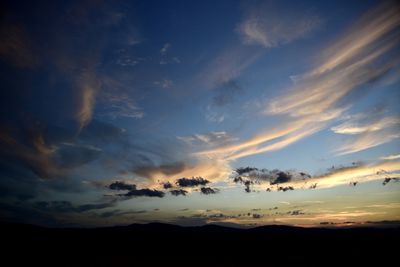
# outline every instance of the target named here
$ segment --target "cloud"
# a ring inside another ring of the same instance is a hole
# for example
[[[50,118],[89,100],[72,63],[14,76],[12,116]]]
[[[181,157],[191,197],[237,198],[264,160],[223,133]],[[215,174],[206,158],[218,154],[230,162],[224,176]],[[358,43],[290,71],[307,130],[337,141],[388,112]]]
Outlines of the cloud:
[[[162,184],[164,189],[169,189],[173,187],[173,186],[169,181],[167,182],[166,182]]]
[[[164,197],[165,193],[161,191],[158,190],[145,188],[146,189],[137,189],[137,186],[134,184],[127,184],[126,182],[120,181],[115,181],[108,186],[109,189],[114,190],[127,190],[128,192],[122,194],[118,194],[118,196],[129,197],[139,197],[143,196],[150,197],[157,197],[161,198]]]
[[[333,121],[341,117],[345,111],[351,107],[346,96],[361,86],[372,83],[384,75],[400,61],[397,56],[387,57],[398,43],[395,30],[400,21],[396,8],[384,4],[366,14],[340,38],[334,42],[321,53],[316,67],[302,75],[298,76],[297,81],[287,93],[268,101],[267,105],[264,111],[266,115],[280,116],[280,124],[237,144],[224,146],[215,149],[200,151],[196,155],[233,160],[247,156],[281,149],[324,129]],[[394,134],[390,133],[389,138],[394,138]],[[351,149],[346,149],[349,153],[355,151]]]
[[[220,131],[222,132],[212,132],[204,134],[194,134],[189,136],[177,137],[180,140],[192,145],[204,145],[213,146],[226,144],[237,140],[237,138],[233,137],[226,132],[224,131]]]
[[[272,170],[264,169],[260,169],[252,167],[242,167],[235,170],[236,174],[232,176],[234,182],[244,184],[246,188],[245,189],[246,192],[251,192],[250,186],[255,185],[260,185],[266,183],[270,185],[276,185],[281,184],[288,183],[292,181],[305,181],[312,176],[304,172],[288,171],[283,171],[276,169]],[[291,188],[277,187],[277,191],[283,191],[292,190]],[[270,187],[266,191],[271,191]]]
[[[152,82],[156,85],[160,86],[165,89],[168,89],[173,87],[174,83],[172,80],[166,79],[161,80],[163,81],[158,81]]]
[[[253,219],[259,219],[263,217],[263,215],[255,213],[252,214]]]
[[[205,187],[201,187],[200,190],[201,193],[207,195],[211,194],[215,194],[219,192],[219,190],[215,188]]]
[[[180,196],[178,195],[186,196],[188,192],[188,191],[182,189],[179,189],[175,190],[171,190],[170,193],[175,196]]]
[[[166,54],[170,48],[171,46],[171,44],[169,43],[165,43],[161,49],[160,51],[161,55],[166,55]]]
[[[191,178],[181,178],[175,181],[178,186],[185,187],[193,187],[201,185],[205,185],[211,182],[201,177],[193,177]]]
[[[98,110],[99,115],[113,118],[114,119],[121,117],[131,118],[136,119],[140,119],[144,117],[145,113],[137,104],[134,100],[129,94],[132,90],[130,85],[128,85],[128,82],[124,82],[122,77],[120,79],[109,77],[102,77],[101,82],[101,87],[102,91],[100,97],[101,106],[102,108]]]
[[[290,9],[286,6],[273,5],[272,3],[268,2],[251,7],[247,12],[242,22],[238,25],[237,30],[244,44],[252,45],[253,44],[261,45],[266,48],[270,48],[289,43],[297,39],[303,38],[313,32],[321,26],[321,20],[317,15],[300,13]]]
[[[112,190],[127,190],[131,191],[132,190],[136,190],[136,185],[132,184],[128,184],[122,181],[116,181],[112,183],[107,187]]]
[[[385,131],[377,133],[373,132],[369,132],[357,137],[350,141],[345,142],[345,143],[335,150],[339,155],[343,155],[358,152],[364,150],[384,144],[389,142],[395,139],[400,138],[399,130],[392,129],[392,130]]]
[[[0,58],[10,63],[15,66],[22,68],[31,68],[39,64],[39,57],[35,54],[32,41],[29,36],[24,27],[13,22],[7,22],[7,16],[2,15],[3,19],[0,25]]]
[[[294,210],[290,212],[289,211],[289,215],[293,216],[304,215],[305,213],[301,211],[303,210]]]
[[[264,191],[266,184],[275,186],[267,187],[267,191],[281,191],[285,192],[297,189],[318,189],[329,188],[344,185],[354,185],[371,181],[382,180],[384,185],[392,180],[395,181],[400,179],[400,162],[395,160],[387,160],[368,164],[360,163],[354,163],[350,166],[334,167],[322,174],[314,175],[313,176],[304,172],[272,170],[252,168],[251,167],[239,168],[236,171],[231,177],[235,183],[244,184],[246,192],[250,192],[260,190]]]
[[[171,175],[180,173],[186,168],[186,164],[183,162],[173,162],[175,163],[168,164],[164,164],[157,166],[141,166],[134,169],[134,173],[135,173],[140,176],[145,177],[154,177],[158,174],[162,174],[166,176],[170,176]]]
[[[394,154],[396,155],[391,155],[382,157],[379,159],[384,160],[391,160],[400,159],[400,154]]]
[[[164,197],[165,193],[161,191],[153,189],[149,189],[145,188],[147,189],[139,189],[131,190],[125,194],[121,194],[121,196],[130,197],[139,197],[143,196],[150,197],[157,197],[161,198]]]
[[[218,160],[199,159],[189,155],[185,154],[186,156],[185,161],[177,161],[172,163],[156,165],[146,162],[135,167],[134,166],[133,172],[138,176],[146,179],[140,181],[144,186],[155,188],[162,186],[163,183],[173,180],[178,180],[184,177],[203,177],[211,182],[221,181],[225,181],[231,170],[227,162]]]
[[[371,118],[371,116],[358,114],[341,124],[331,128],[334,133],[351,135],[351,141],[342,145],[336,149],[337,153],[341,155],[346,154],[353,153],[377,146],[391,141],[397,138],[400,138],[400,134],[398,134],[400,130],[400,117],[392,116],[388,116],[381,118]]]
[[[31,130],[29,136],[25,136],[21,140],[13,135],[11,131],[4,130],[3,132],[0,132],[0,156],[7,160],[13,160],[19,162],[24,167],[30,170],[39,177],[44,179],[57,177],[61,175],[62,171],[52,159],[53,156],[56,152],[55,148],[47,144],[44,139],[42,133],[38,130]]]
[[[223,107],[233,102],[235,97],[243,91],[243,88],[239,85],[237,81],[233,80],[223,82],[220,86],[214,90],[217,94],[213,97],[212,104],[213,106],[218,107]]]
[[[346,134],[353,135],[365,133],[370,132],[380,131],[393,126],[400,125],[400,117],[390,116],[379,119],[380,120],[359,122],[358,119],[361,116],[356,116],[356,118],[351,119],[337,126],[331,128],[332,131],[339,134]]]
[[[290,190],[294,190],[294,187],[290,186],[286,186],[288,187],[278,187],[278,191],[282,191],[285,192]]]
[[[81,74],[80,80],[79,78],[78,84],[80,88],[80,98],[77,106],[76,117],[78,121],[79,127],[81,129],[87,125],[90,121],[92,117],[97,92],[100,87],[99,81],[97,80],[93,71],[86,71]]]
[[[205,88],[213,89],[216,88],[220,88],[234,84],[235,84],[237,79],[241,74],[246,69],[263,55],[264,51],[256,49],[245,49],[240,46],[235,46],[224,49],[220,54],[215,57],[215,59],[205,66],[204,70],[200,73],[197,79],[199,84],[204,84]],[[228,91],[228,89],[224,89]]]
[[[65,169],[78,167],[85,164],[93,161],[99,158],[102,153],[102,149],[89,145],[84,145],[73,143],[67,142],[63,142],[58,144],[56,148],[56,152],[54,155],[54,160],[60,167]]]
[[[322,188],[329,188],[342,185],[347,185],[354,182],[361,183],[372,181],[380,180],[384,181],[388,176],[392,178],[400,178],[400,161],[384,161],[382,162],[375,163],[369,164],[362,164],[332,169],[328,172],[324,174],[315,176],[305,181],[299,180],[286,183],[287,186],[292,186],[296,188],[303,188],[310,184],[317,184],[319,189]]]
[[[34,202],[34,207],[40,209],[41,211],[52,212],[61,212],[59,213],[75,212],[80,213],[92,210],[97,210],[106,208],[111,207],[115,205],[115,202],[110,202],[93,204],[75,205],[68,201],[49,201],[51,202],[44,201]]]

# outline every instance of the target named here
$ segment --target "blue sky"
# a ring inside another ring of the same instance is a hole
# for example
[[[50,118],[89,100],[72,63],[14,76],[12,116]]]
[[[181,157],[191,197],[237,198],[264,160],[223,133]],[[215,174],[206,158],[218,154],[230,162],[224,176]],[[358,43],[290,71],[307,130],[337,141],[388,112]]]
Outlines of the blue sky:
[[[158,221],[182,224],[229,223],[244,225],[280,223],[302,225],[317,225],[321,222],[399,220],[400,135],[399,80],[399,6],[396,2],[366,1],[154,1],[67,1],[62,3],[13,1],[3,4],[0,32],[1,107],[0,118],[0,198],[2,219],[48,225],[108,225]]]

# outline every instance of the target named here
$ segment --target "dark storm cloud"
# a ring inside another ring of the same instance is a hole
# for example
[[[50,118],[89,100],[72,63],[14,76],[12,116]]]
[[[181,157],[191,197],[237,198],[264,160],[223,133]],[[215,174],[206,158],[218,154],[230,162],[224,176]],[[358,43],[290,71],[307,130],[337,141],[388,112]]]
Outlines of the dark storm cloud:
[[[177,196],[181,195],[186,196],[186,193],[187,195],[188,191],[182,189],[178,189],[176,190],[171,190],[170,193],[175,196]]]
[[[201,193],[207,195],[211,194],[215,194],[219,192],[219,189],[207,187],[201,187],[200,190]]]
[[[205,185],[211,182],[201,177],[193,177],[191,178],[181,178],[177,180],[176,179],[176,184],[181,187],[194,187],[202,185]]]

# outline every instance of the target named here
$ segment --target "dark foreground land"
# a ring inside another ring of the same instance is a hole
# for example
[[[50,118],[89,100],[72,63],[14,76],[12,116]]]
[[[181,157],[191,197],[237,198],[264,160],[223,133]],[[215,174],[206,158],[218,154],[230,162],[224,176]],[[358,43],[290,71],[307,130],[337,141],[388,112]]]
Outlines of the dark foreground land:
[[[249,229],[238,229],[211,225],[200,227],[184,227],[162,224],[133,225],[122,227],[87,229],[60,229],[14,224],[1,224],[1,250],[2,266],[396,266],[399,261],[398,257],[400,236],[400,228],[383,229],[379,228],[325,229],[311,229],[281,226],[268,226]]]

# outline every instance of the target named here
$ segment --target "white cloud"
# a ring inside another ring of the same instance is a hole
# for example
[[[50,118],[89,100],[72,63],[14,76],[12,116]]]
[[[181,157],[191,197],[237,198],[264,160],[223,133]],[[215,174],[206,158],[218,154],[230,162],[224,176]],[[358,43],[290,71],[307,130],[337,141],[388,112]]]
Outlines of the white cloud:
[[[166,55],[171,46],[171,44],[169,43],[165,43],[161,49],[160,50],[161,55]]]
[[[382,160],[391,160],[400,159],[400,154],[395,154],[397,155],[392,155],[381,157]]]
[[[357,115],[345,122],[337,126],[331,128],[335,133],[342,134],[351,135],[350,140],[335,150],[340,154],[347,154],[357,152],[389,142],[397,138],[400,138],[400,117],[393,116],[389,116],[377,119],[369,116],[364,116],[361,114],[357,114]]]
[[[212,132],[204,134],[196,134],[188,136],[178,137],[177,136],[178,139],[183,141],[186,143],[193,145],[211,145],[209,146],[221,145],[233,142],[238,140],[237,138],[233,137],[224,131],[220,131],[222,132]]]
[[[297,39],[302,38],[319,28],[321,24],[321,20],[318,16],[308,14],[305,15],[298,12],[291,11],[286,8],[281,8],[267,4],[263,4],[252,8],[249,11],[242,22],[238,25],[237,30],[245,44],[254,44],[261,45],[267,48],[279,46],[280,45],[289,43]]]
[[[384,75],[397,64],[399,58],[391,58],[385,57],[390,50],[399,43],[394,30],[400,23],[400,19],[395,8],[384,5],[369,12],[345,34],[322,52],[316,68],[296,78],[296,83],[285,95],[277,97],[269,101],[265,111],[265,115],[276,115],[283,116],[280,123],[264,132],[240,143],[203,151],[197,154],[210,157],[221,158],[232,160],[246,156],[280,149],[326,128],[333,121],[343,115],[344,111],[348,110],[351,105],[340,105],[341,101],[351,92],[363,85],[371,82]],[[375,137],[368,136],[364,140],[360,140],[357,146],[376,146],[384,142],[377,142]],[[340,153],[350,153],[358,151],[355,147],[347,146]],[[385,143],[399,135],[389,131]]]
[[[332,131],[339,134],[348,134],[352,135],[364,133],[369,132],[380,131],[384,129],[398,125],[400,125],[400,117],[392,116],[388,116],[375,121],[367,122],[368,121],[361,122],[356,119],[351,119],[337,126],[331,128]]]

